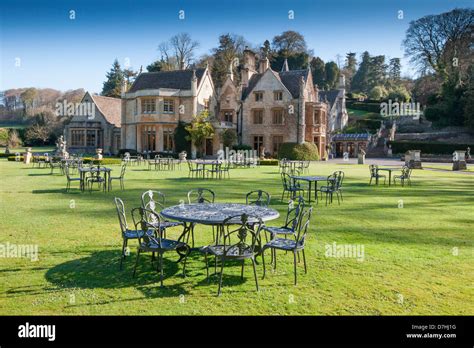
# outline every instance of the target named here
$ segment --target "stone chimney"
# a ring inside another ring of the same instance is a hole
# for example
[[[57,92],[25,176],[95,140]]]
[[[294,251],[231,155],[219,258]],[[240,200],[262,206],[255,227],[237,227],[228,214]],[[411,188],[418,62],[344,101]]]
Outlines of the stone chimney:
[[[196,115],[198,110],[197,109],[197,91],[198,85],[197,81],[196,72],[193,68],[191,83],[191,93],[193,100],[192,111],[192,115]]]
[[[319,102],[319,88],[317,84],[314,85],[315,97],[315,101],[318,102]]]
[[[305,91],[305,87],[306,83],[304,77],[305,76],[301,76],[299,83],[299,90],[300,88],[299,97],[299,108],[297,136],[297,140],[298,144],[300,144],[304,143],[305,139],[305,133],[306,129],[305,124],[305,110],[306,104]]]
[[[124,97],[126,93],[128,88],[127,84],[127,80],[125,78],[122,82],[121,87],[121,96]]]
[[[269,61],[267,57],[263,58],[265,59],[260,60],[259,69],[259,73],[262,74],[268,69],[270,65]]]
[[[244,53],[244,62],[243,67],[241,70],[241,83],[243,87],[247,87],[252,76],[252,75],[256,73],[256,62],[255,53],[247,48],[246,48],[243,53]]]
[[[342,74],[340,74],[338,86],[338,89],[342,89],[345,90],[345,76]]]

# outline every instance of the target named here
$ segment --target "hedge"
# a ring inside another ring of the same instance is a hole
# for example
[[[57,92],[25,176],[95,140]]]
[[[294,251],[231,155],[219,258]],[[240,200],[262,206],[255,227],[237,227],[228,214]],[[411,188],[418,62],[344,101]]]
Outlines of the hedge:
[[[351,109],[360,110],[377,113],[380,114],[381,106],[381,102],[372,103],[364,102],[346,102],[346,107]]]
[[[262,159],[264,160],[260,160],[260,165],[267,166],[277,166],[279,163],[280,162],[276,159]]]
[[[92,160],[94,165],[95,164],[108,165],[121,164],[121,159],[117,158],[103,158],[102,160],[98,160],[90,157],[86,157],[82,159],[84,164],[89,164]],[[16,156],[9,156],[7,161],[16,161]],[[21,162],[25,161],[24,160],[24,158],[21,154],[20,159]],[[40,156],[39,158],[40,160],[44,160],[45,156]]]
[[[301,144],[293,143],[282,143],[279,149],[278,154],[279,159],[284,158],[291,160],[319,160],[319,153],[318,149],[316,145],[312,143],[305,143]]]
[[[419,141],[389,141],[387,144],[392,146],[392,152],[400,154],[400,153],[404,153],[409,150],[420,150],[422,154],[452,154],[456,150],[465,150],[469,147],[474,150],[474,143],[468,144],[455,144],[439,142]]]

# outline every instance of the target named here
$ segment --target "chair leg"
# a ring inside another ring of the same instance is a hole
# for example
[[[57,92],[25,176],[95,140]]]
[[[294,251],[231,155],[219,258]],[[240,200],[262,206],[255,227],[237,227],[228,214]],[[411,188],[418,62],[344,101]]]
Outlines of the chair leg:
[[[297,254],[296,250],[294,250],[294,285],[298,284],[297,283],[297,258],[296,254]]]
[[[224,266],[225,262],[224,259],[221,259],[221,269],[219,281],[218,294],[218,296],[221,295],[221,291],[223,275]]]
[[[205,256],[206,270],[206,274],[208,283],[210,282],[209,273],[209,266],[207,252],[205,252]]]
[[[127,243],[126,239],[124,239],[122,248],[121,253],[121,257],[119,269],[122,270],[122,267],[123,261],[125,257],[125,249],[127,245]]]
[[[159,263],[160,279],[160,286],[163,287],[163,253],[161,252],[159,252]]]
[[[138,249],[137,254],[136,260],[133,273],[133,277],[135,277],[136,273],[136,269],[137,267],[140,254],[140,249]]]
[[[259,290],[258,281],[256,269],[256,263],[254,258],[252,256],[252,262],[254,274],[255,281],[257,293]]]
[[[244,273],[245,259],[242,260],[241,275],[241,280],[242,280],[245,278],[243,277]]]
[[[264,251],[266,250],[262,250],[261,254],[262,258],[263,268],[263,275],[262,279],[264,279],[266,274],[266,268],[264,256]]]
[[[307,272],[307,265],[306,263],[305,252],[303,248],[302,251],[304,265],[305,275]]]

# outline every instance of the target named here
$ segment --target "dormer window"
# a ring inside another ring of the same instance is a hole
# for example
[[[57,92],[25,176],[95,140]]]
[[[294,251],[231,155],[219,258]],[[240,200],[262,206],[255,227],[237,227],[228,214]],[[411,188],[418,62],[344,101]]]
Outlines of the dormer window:
[[[255,101],[258,102],[263,101],[263,92],[255,92]]]
[[[145,98],[143,99],[142,100],[142,113],[147,114],[156,113],[156,103],[154,98]]]
[[[283,95],[282,91],[275,91],[274,94],[274,100],[277,101],[282,101],[283,99]]]

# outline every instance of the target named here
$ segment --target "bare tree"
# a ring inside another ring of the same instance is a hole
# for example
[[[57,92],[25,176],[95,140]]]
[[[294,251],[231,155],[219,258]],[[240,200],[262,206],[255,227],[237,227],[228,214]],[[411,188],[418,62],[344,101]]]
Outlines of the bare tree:
[[[410,22],[410,25],[406,33],[406,37],[403,43],[406,55],[411,57],[411,62],[415,63],[422,72],[426,72],[431,70],[444,77],[449,76],[451,69],[464,63],[469,63],[464,60],[467,52],[467,59],[472,61],[472,36],[474,24],[474,10],[470,9],[455,9],[455,10],[437,15],[429,15]]]
[[[165,68],[186,69],[194,60],[194,55],[196,50],[199,46],[199,42],[192,40],[191,36],[187,33],[181,33],[171,37],[169,41],[164,42],[160,43],[158,49],[162,56],[162,61],[166,65],[164,70],[173,70],[171,69],[167,69]]]

